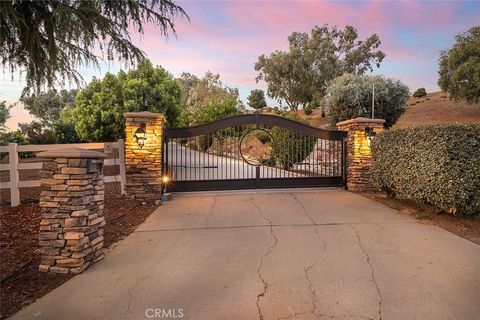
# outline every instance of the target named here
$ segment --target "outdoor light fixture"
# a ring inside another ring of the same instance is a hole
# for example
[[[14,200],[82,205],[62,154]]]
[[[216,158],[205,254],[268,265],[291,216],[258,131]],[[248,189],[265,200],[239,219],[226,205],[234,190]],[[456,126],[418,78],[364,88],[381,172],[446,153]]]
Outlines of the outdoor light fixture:
[[[367,138],[367,142],[369,147],[370,147],[373,140],[376,135],[376,132],[374,132],[373,128],[369,127],[366,127],[364,130]]]
[[[142,122],[140,125],[140,127],[135,131],[134,136],[136,141],[140,148],[142,148],[144,145],[147,138],[146,129],[145,131],[146,125],[146,124]]]
[[[168,175],[164,175],[162,178],[163,189],[162,198],[162,202],[166,202],[167,201],[171,198],[171,194],[169,193],[167,193],[167,186],[170,181],[170,177]]]

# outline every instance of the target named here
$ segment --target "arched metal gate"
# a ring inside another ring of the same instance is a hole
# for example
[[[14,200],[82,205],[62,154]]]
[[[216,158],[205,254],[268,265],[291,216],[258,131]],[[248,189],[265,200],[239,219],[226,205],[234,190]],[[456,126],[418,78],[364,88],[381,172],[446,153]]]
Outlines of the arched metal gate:
[[[226,118],[202,125],[183,128],[167,128],[164,132],[163,154],[164,171],[170,176],[172,181],[168,187],[172,191],[186,191],[271,188],[331,186],[337,187],[344,186],[346,182],[345,167],[345,142],[346,132],[318,129],[280,116],[256,114],[247,114]]]

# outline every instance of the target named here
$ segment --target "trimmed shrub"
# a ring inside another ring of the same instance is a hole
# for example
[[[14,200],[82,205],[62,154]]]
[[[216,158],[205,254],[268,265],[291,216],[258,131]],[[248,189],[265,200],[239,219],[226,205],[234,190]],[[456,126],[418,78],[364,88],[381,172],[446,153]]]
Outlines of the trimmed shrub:
[[[413,97],[423,97],[427,95],[426,89],[424,88],[420,88],[418,89],[413,93]]]
[[[332,128],[339,122],[358,117],[371,117],[372,111],[372,100],[373,92],[372,87],[375,85],[374,113],[376,118],[385,119],[385,127],[390,128],[400,117],[405,111],[410,92],[407,86],[400,81],[392,78],[386,78],[381,76],[346,74],[336,78],[329,84],[326,94],[326,109]]]
[[[313,113],[313,109],[315,109],[311,106],[309,105],[305,107],[304,110],[305,115],[311,115]]]
[[[466,125],[457,124],[453,125],[432,125],[420,127],[386,131],[377,136],[372,145],[373,158],[372,169],[372,176],[378,187],[393,196],[397,194],[415,199],[419,201],[431,204],[445,211],[455,215],[473,216],[480,214],[480,124],[474,124]]]
[[[299,132],[284,128],[278,127],[274,127],[271,132],[275,145],[273,156],[275,163],[281,165],[286,170],[290,170],[295,164],[303,161],[308,157],[315,147],[316,138],[304,134]],[[305,124],[307,124],[297,114],[289,114],[284,117]]]

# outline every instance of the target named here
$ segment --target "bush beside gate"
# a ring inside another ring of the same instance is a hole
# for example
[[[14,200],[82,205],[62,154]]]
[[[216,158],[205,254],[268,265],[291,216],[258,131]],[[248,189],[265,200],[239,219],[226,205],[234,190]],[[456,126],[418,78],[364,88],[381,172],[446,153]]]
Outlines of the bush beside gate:
[[[474,216],[480,214],[480,124],[466,125],[435,125],[387,131],[377,136],[372,146],[373,155],[372,176],[378,187],[391,195],[401,195],[434,205],[441,209],[456,215]]]

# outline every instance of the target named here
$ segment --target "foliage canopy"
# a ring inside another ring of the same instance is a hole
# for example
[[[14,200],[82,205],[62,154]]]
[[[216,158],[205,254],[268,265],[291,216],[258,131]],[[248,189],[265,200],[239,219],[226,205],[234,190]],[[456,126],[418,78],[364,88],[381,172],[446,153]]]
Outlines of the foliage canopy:
[[[451,97],[457,100],[464,99],[471,103],[476,103],[480,102],[480,26],[474,26],[466,32],[456,36],[456,43],[451,49],[441,52],[439,63],[439,78],[438,83],[441,89],[449,93]]]
[[[132,43],[130,34],[132,30],[143,35],[146,24],[152,24],[159,28],[163,35],[167,37],[170,31],[174,32],[174,20],[175,16],[186,17],[185,11],[171,0],[102,1],[92,0],[79,1],[73,0],[48,0],[32,1],[12,0],[10,1],[0,1],[0,64],[10,69],[12,73],[17,70],[25,73],[26,81],[26,90],[32,88],[38,91],[44,84],[51,88],[57,81],[73,80],[79,84],[82,78],[77,70],[77,66],[92,64],[98,66],[99,59],[105,58],[110,61],[116,59],[126,63],[135,63],[145,59],[144,53]],[[99,49],[103,57],[96,56]]]
[[[10,117],[10,112],[11,106],[7,106],[5,101],[0,101],[0,133],[1,133],[6,130],[5,129],[6,127],[5,126],[6,122]]]
[[[256,110],[261,110],[267,107],[267,103],[266,103],[264,91],[260,89],[256,89],[252,90],[247,98],[249,107],[250,107]]]
[[[299,106],[304,107],[311,103],[318,103],[325,94],[328,82],[345,73],[363,74],[367,71],[372,71],[375,66],[379,67],[385,55],[382,51],[376,49],[382,44],[377,34],[373,34],[364,40],[358,40],[358,32],[354,27],[347,25],[343,30],[325,25],[321,27],[317,26],[311,30],[310,36],[306,33],[293,32],[288,38],[289,48],[288,52],[276,51],[269,56],[261,55],[255,65],[255,70],[259,72],[257,79],[266,81],[268,86],[267,92],[270,97],[280,100],[284,100],[292,111],[297,111]]]
[[[237,88],[232,88],[224,85],[220,79],[220,75],[209,72],[208,71],[202,79],[189,73],[184,73],[176,80],[180,85],[182,94],[181,101],[181,114],[179,122],[181,126],[186,126],[204,123],[222,118],[228,116],[243,112],[243,105],[239,97],[239,93]]]
[[[78,89],[56,91],[54,88],[46,92],[42,92],[37,94],[24,95],[20,100],[23,104],[24,108],[29,111],[30,114],[34,116],[44,124],[49,125],[60,119],[60,114],[63,108],[71,108],[75,106],[75,99]]]
[[[375,94],[374,107],[375,118],[386,119],[385,127],[389,128],[395,123],[405,110],[406,104],[410,95],[408,87],[398,80],[386,78],[378,76],[346,74],[333,80],[327,90],[327,114],[331,121],[331,125],[335,126],[338,122],[357,117],[371,117],[372,101],[372,87],[375,82]]]
[[[136,112],[145,111],[156,112],[164,114],[169,125],[175,124],[179,114],[180,94],[180,87],[171,74],[159,66],[155,67],[148,61],[144,61],[135,69],[127,72],[121,71],[116,75],[107,73],[103,79],[95,79],[77,94],[75,107],[64,111],[61,116],[64,121],[73,123],[81,139],[88,142],[103,141],[114,141],[124,136],[124,112]]]

